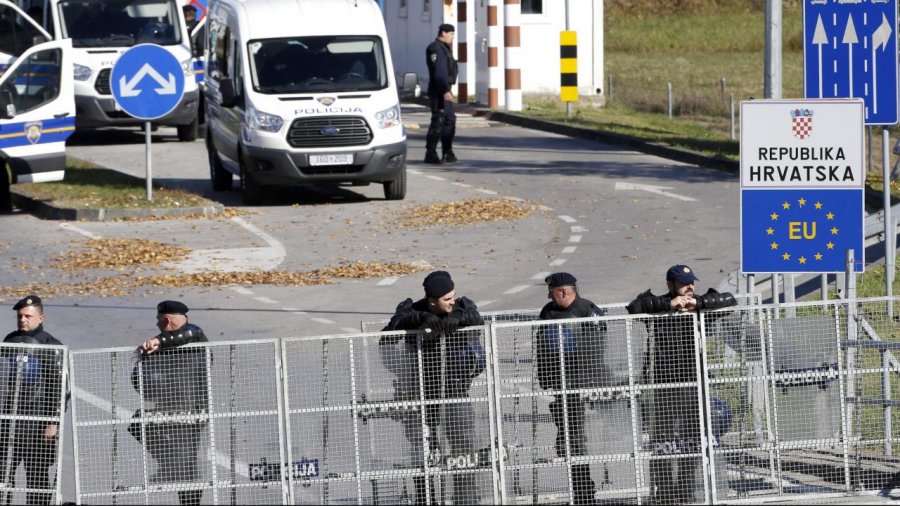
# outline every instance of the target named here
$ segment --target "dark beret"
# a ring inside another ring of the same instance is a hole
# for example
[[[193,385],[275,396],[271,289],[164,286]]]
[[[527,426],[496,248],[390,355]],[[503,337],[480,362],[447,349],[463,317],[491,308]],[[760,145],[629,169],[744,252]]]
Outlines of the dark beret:
[[[550,288],[569,285],[575,286],[577,281],[575,277],[571,274],[564,272],[558,272],[551,275],[545,278],[545,282],[547,283]]]
[[[432,298],[440,298],[453,290],[455,285],[454,284],[449,273],[445,271],[435,271],[427,275],[423,283],[426,296]]]
[[[157,306],[157,312],[161,314],[178,314],[182,315],[186,314],[189,310],[187,306],[183,303],[179,301],[166,300],[161,302]]]
[[[689,266],[681,264],[677,264],[669,268],[666,274],[667,281],[671,281],[675,280],[681,283],[690,283],[699,280]]]
[[[20,300],[13,306],[13,310],[19,311],[18,310],[28,306],[38,306],[42,305],[42,301],[38,296],[34,295],[30,295]]]
[[[439,27],[438,33],[451,32],[455,32],[455,28],[453,24],[441,24]]]

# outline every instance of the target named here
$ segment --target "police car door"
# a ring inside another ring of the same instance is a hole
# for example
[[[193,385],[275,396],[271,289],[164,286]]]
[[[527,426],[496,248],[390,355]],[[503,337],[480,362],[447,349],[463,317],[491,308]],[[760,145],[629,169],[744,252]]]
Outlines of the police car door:
[[[4,159],[13,169],[13,182],[43,182],[63,179],[65,166],[65,141],[75,130],[75,109],[71,39],[64,39],[35,45],[22,53],[7,67],[0,78],[0,159]]]

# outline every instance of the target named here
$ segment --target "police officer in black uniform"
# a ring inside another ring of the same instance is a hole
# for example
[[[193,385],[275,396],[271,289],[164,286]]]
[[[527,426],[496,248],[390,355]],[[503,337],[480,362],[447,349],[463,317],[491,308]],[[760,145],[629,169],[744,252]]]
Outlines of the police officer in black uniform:
[[[422,348],[424,396],[426,401],[444,398],[466,398],[473,379],[484,371],[486,364],[483,346],[472,336],[456,330],[485,324],[475,303],[467,297],[456,297],[454,282],[446,271],[434,271],[424,279],[425,297],[415,302],[408,298],[397,306],[395,313],[383,331],[431,329],[428,333],[408,334],[405,340],[406,355],[417,358],[419,342]],[[423,465],[423,438],[427,443],[433,466],[440,457],[436,431],[441,421],[441,405],[426,405],[424,438],[420,412],[411,412],[403,419],[407,439],[411,444],[413,458],[417,466]],[[450,403],[445,406],[445,430],[452,458],[474,451],[474,413],[470,403]],[[409,360],[398,374],[400,400],[420,400],[417,360]],[[478,502],[478,494],[473,473],[455,475],[454,480],[454,504],[474,504]],[[414,479],[417,504],[426,504],[425,478],[417,475]],[[380,342],[380,347],[395,345],[401,337],[385,336]],[[387,368],[397,370],[390,363]],[[442,378],[442,361],[445,366]]]
[[[141,442],[146,437],[146,449],[157,461],[158,471],[150,480],[158,483],[195,481],[199,480],[198,454],[207,426],[208,391],[206,349],[199,347],[180,349],[184,344],[209,342],[203,331],[198,325],[187,322],[188,307],[180,301],[166,300],[157,305],[157,325],[161,333],[146,340],[138,347],[139,359],[132,372],[132,385],[146,400],[154,404],[145,416],[181,417],[176,420],[153,421],[144,423],[136,422],[129,427],[129,432]],[[199,504],[202,497],[202,490],[179,490],[178,495],[181,505]],[[142,416],[139,410],[134,417]]]
[[[13,308],[17,313],[18,330],[7,335],[3,342],[23,346],[2,348],[2,358],[9,366],[6,393],[0,418],[0,464],[2,471],[0,479],[9,486],[13,486],[17,467],[24,462],[27,488],[43,491],[27,493],[26,504],[50,504],[53,495],[52,490],[54,481],[50,479],[49,469],[55,463],[57,452],[58,423],[41,420],[7,419],[6,415],[61,418],[62,370],[63,365],[62,354],[59,350],[37,348],[42,345],[62,345],[59,341],[43,329],[44,313],[41,299],[35,295],[29,295],[16,303]]]
[[[7,163],[0,161],[0,214],[7,214],[12,213],[13,209],[12,205],[11,184],[11,175],[9,167]]]
[[[610,381],[610,373],[604,363],[606,334],[606,322],[587,322],[575,326],[552,324],[538,330],[537,356],[538,380],[541,387],[548,390],[559,390],[563,388],[561,364],[565,367],[565,389],[572,389],[602,386]],[[561,272],[549,275],[545,280],[548,286],[548,296],[551,300],[542,309],[539,316],[540,320],[552,320],[603,316],[604,312],[588,299],[580,297],[577,290],[576,279],[571,273]],[[555,449],[558,457],[566,457],[566,411],[568,414],[569,456],[580,456],[588,454],[585,430],[585,405],[579,394],[556,394],[555,399],[550,405],[551,418],[557,429]],[[578,504],[593,504],[595,500],[595,485],[590,476],[589,464],[574,464],[572,470],[573,503]],[[560,329],[562,333],[563,363],[560,356]]]
[[[452,148],[456,125],[456,117],[453,105],[452,87],[456,82],[458,74],[458,64],[452,53],[452,46],[456,28],[450,24],[440,24],[437,38],[426,47],[426,59],[429,75],[428,93],[431,111],[431,120],[426,139],[426,153],[424,162],[430,164],[453,163],[457,160]],[[436,149],[440,139],[442,150],[442,156],[438,157]]]
[[[697,383],[695,344],[696,330],[688,313],[705,309],[717,309],[737,305],[732,293],[720,293],[711,288],[703,295],[694,294],[694,283],[699,280],[688,265],[678,264],[669,268],[666,274],[668,293],[657,297],[648,289],[627,305],[629,314],[675,312],[670,317],[647,322],[654,327],[649,332],[652,342],[646,349],[650,355],[644,364],[644,380],[650,384],[671,383]],[[652,448],[655,455],[663,455],[700,452],[701,417],[697,399],[697,387],[675,387],[652,391],[649,418]],[[694,496],[698,488],[697,470],[700,463],[700,457],[671,459],[650,460],[651,485],[654,503],[673,504],[691,503],[701,500]]]

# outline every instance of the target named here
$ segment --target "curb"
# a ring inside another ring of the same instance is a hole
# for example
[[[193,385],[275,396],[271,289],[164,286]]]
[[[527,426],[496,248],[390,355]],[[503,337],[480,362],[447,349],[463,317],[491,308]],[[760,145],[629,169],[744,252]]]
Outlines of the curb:
[[[73,221],[110,221],[131,218],[168,218],[199,215],[210,216],[218,214],[224,211],[224,205],[216,204],[200,207],[170,208],[105,208],[97,209],[57,207],[44,201],[34,199],[17,191],[13,185],[11,193],[13,204],[17,207],[43,219]]]

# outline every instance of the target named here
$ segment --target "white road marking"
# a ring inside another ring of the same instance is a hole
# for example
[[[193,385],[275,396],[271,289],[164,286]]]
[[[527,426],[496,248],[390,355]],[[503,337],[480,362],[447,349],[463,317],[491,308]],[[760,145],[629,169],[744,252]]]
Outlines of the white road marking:
[[[586,232],[589,230],[587,228],[579,225],[574,226],[570,227],[570,231],[574,233],[581,233]]]
[[[491,190],[480,188],[478,189],[475,190],[475,191],[489,195],[494,195],[498,194],[498,192]]]
[[[238,217],[233,217],[232,220],[267,243],[267,247],[194,250],[184,259],[178,262],[166,264],[187,273],[194,273],[212,270],[223,272],[241,272],[258,270],[269,271],[281,264],[286,256],[286,251],[283,245],[277,240],[257,227]]]
[[[567,223],[576,223],[577,221],[576,219],[566,215],[562,215],[558,216],[561,220]]]
[[[398,277],[388,277],[381,280],[375,285],[379,286],[383,286],[392,285],[398,281]]]
[[[337,323],[333,321],[325,318],[317,317],[311,318],[313,321],[324,324],[332,324]]]
[[[553,266],[558,266],[562,265],[566,263],[567,259],[559,258],[560,259],[555,259],[548,264],[548,265]]]
[[[267,297],[261,296],[257,297],[254,297],[254,299],[260,302],[267,304],[278,304],[278,301],[272,299]]]
[[[573,235],[569,237],[569,242],[576,243],[580,242],[582,238],[582,236],[580,235]]]
[[[238,293],[244,295],[252,295],[255,293],[254,292],[248,289],[241,286],[236,285],[232,285],[228,287]]]
[[[473,187],[471,185],[459,182],[454,182],[455,185],[465,188],[469,188]]]
[[[494,300],[486,300],[484,301],[479,301],[475,304],[479,307],[482,307],[490,304],[496,301]]]
[[[434,175],[428,175],[424,177],[438,181],[445,181],[447,180],[443,177]]]
[[[89,231],[79,227],[71,224],[67,222],[62,222],[64,223],[60,223],[60,227],[66,230],[72,231],[89,238],[97,240],[102,238],[102,236],[93,233]]]
[[[543,280],[552,273],[548,272],[540,272],[534,275],[533,275],[531,279],[543,281]]]
[[[621,182],[616,182],[615,190],[634,190],[643,191],[684,201],[696,201],[696,199],[665,191],[663,190],[672,189],[669,187],[640,184]]]
[[[575,252],[577,248],[576,246],[567,246],[562,249],[562,253],[565,254],[570,254]]]
[[[514,287],[504,292],[504,294],[508,295],[517,293],[525,290],[529,288],[534,285],[520,285],[515,287]]]

